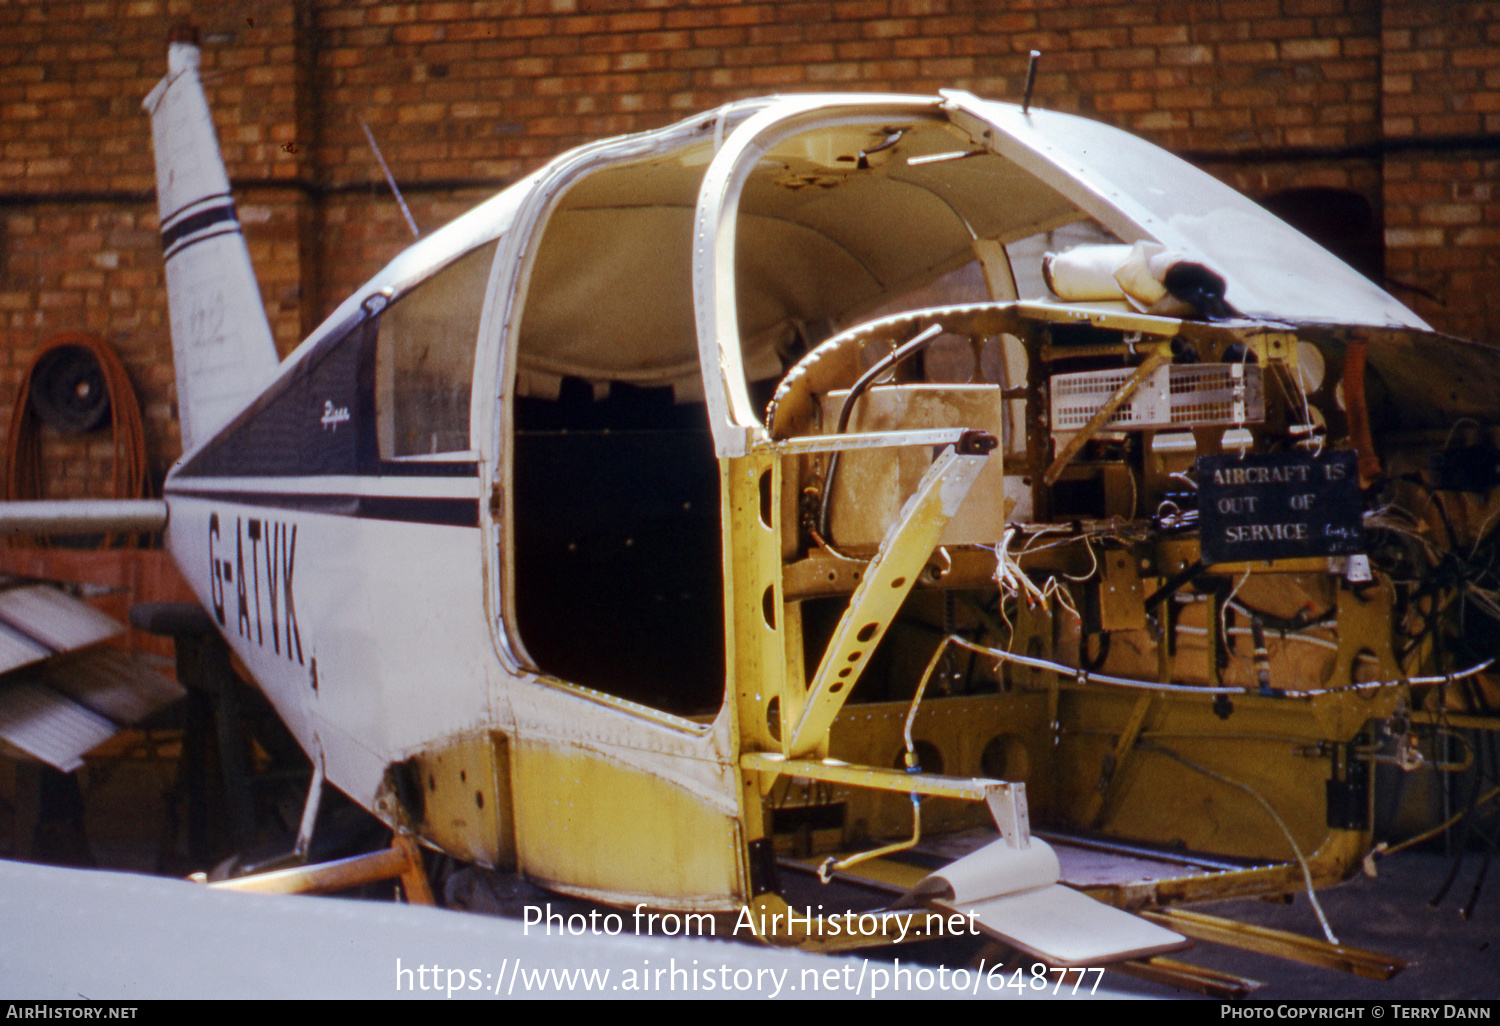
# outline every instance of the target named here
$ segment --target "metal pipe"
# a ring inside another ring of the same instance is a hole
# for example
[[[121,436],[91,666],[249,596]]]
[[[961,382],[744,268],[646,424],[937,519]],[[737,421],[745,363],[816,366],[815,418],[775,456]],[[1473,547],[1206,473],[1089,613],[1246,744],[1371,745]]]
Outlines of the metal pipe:
[[[305,859],[309,850],[318,815],[325,776],[323,755],[320,748],[314,763],[313,773],[299,826],[294,852],[300,859]]]
[[[156,532],[164,529],[168,519],[167,502],[159,499],[79,499],[0,502],[0,534],[24,533],[53,535],[109,533]]]
[[[817,871],[820,881],[825,884],[832,882],[834,872],[841,872],[865,861],[908,850],[914,847],[921,841],[921,795],[912,792],[913,817],[914,821],[913,834],[908,840],[896,842],[879,848],[849,856],[841,860],[831,856],[819,866]]]
[[[918,352],[943,332],[942,324],[934,324],[878,361],[855,382],[841,406],[835,435],[841,435],[845,432],[855,404],[877,377]],[[827,472],[824,476],[823,491],[819,513],[818,532],[825,538],[831,538],[828,528],[830,503],[835,474],[838,466],[839,453],[835,450],[829,459]]]
[[[396,182],[392,173],[387,165],[372,133],[363,117],[358,117],[359,122],[365,134],[383,174],[414,237],[420,239],[420,232]]]
[[[216,882],[207,885],[215,889],[268,894],[295,894],[339,891],[399,877],[405,887],[408,901],[413,904],[435,904],[416,846],[410,838],[398,834],[390,848],[334,861]]]

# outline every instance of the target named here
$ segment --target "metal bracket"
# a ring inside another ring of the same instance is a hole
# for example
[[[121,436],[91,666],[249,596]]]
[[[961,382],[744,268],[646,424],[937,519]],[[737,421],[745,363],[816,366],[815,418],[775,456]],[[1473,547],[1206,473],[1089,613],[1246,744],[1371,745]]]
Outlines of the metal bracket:
[[[831,759],[789,759],[775,753],[752,752],[741,755],[740,762],[742,770],[905,794],[953,798],[986,803],[1002,836],[1010,847],[1024,849],[1030,846],[1029,813],[1024,783],[982,778],[962,778],[853,764]]]
[[[963,455],[949,448],[932,465],[886,535],[842,617],[812,681],[796,727],[784,739],[784,753],[789,756],[804,756],[816,750],[921,573],[947,524],[957,512],[985,464],[986,455]]]

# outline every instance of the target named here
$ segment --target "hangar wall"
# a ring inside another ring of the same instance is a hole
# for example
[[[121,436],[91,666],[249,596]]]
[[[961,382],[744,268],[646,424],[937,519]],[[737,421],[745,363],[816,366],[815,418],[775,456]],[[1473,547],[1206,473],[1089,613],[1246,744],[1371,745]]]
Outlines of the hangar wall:
[[[1367,211],[1366,248],[1389,289],[1443,331],[1500,342],[1500,3],[1471,0],[1140,0],[845,0],[763,3],[644,0],[229,0],[13,0],[0,7],[0,425],[37,347],[64,329],[96,332],[118,348],[143,403],[151,471],[158,481],[179,451],[147,120],[138,103],[165,70],[165,40],[172,25],[191,19],[203,35],[205,80],[278,346],[286,353],[353,287],[411,241],[358,123],[368,121],[423,230],[430,230],[568,147],[599,136],[658,126],[736,98],[780,91],[877,90],[928,93],[951,86],[998,98],[1019,98],[1030,49],[1044,52],[1034,103],[1107,120],[1178,152],[1254,197],[1328,213],[1330,198],[1350,199]],[[104,458],[87,444],[51,439],[48,494],[88,494]]]

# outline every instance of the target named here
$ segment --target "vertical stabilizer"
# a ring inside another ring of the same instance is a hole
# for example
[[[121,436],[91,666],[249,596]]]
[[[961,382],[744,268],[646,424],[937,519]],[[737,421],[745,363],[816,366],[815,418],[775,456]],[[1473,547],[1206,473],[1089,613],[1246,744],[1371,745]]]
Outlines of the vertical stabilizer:
[[[207,439],[245,406],[270,382],[279,360],[234,205],[199,74],[200,52],[192,31],[178,29],[169,46],[168,73],[143,102],[152,120],[158,197],[182,438],[185,451]]]

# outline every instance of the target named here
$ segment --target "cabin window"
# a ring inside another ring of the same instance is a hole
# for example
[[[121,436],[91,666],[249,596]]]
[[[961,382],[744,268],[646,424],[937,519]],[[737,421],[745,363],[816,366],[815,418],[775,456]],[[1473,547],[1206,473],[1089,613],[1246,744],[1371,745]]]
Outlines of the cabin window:
[[[491,242],[474,249],[404,295],[381,314],[376,349],[376,403],[379,455],[384,459],[425,456],[470,450],[470,402],[479,322],[497,242]]]

